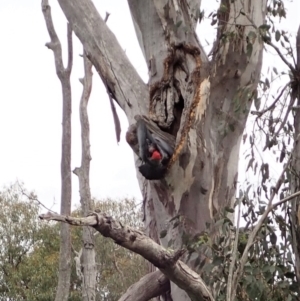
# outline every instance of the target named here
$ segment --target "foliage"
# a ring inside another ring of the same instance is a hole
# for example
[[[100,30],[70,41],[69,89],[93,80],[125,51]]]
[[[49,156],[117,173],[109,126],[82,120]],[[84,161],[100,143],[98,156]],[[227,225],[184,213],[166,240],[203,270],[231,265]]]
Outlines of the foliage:
[[[265,211],[268,204],[283,199],[292,192],[291,181],[292,176],[299,177],[291,161],[295,131],[293,124],[295,112],[299,107],[296,103],[299,91],[299,73],[294,65],[296,61],[294,48],[287,31],[279,30],[273,17],[283,18],[287,17],[283,1],[268,1],[268,23],[264,24],[250,32],[248,37],[249,47],[251,41],[259,37],[265,42],[268,51],[275,51],[286,67],[279,71],[277,65],[268,69],[266,74],[262,74],[257,92],[254,96],[254,103],[243,138],[245,152],[242,169],[246,174],[241,177],[240,191],[235,206],[240,206],[238,211],[232,208],[226,208],[214,225],[207,225],[207,230],[193,237],[182,232],[183,246],[189,250],[189,259],[215,294],[216,300],[228,300],[226,295],[232,260],[235,259],[234,272],[238,269],[239,264],[250,234],[260,218]],[[299,243],[296,237],[291,235],[291,203],[285,202],[270,212],[256,236],[255,240],[248,253],[247,260],[242,277],[238,281],[237,294],[235,300],[240,301],[250,300],[261,301],[265,300],[286,301],[294,301],[299,300],[299,284],[295,275],[296,264],[293,252],[293,243]],[[161,237],[165,237],[170,230],[184,222],[184,217],[179,216],[169,221],[168,228],[161,232]],[[236,211],[240,212],[241,220],[236,227],[232,222],[231,214]],[[234,241],[237,237],[238,241],[236,253],[234,253]],[[252,48],[247,48],[247,54],[251,56]],[[226,38],[230,38],[231,32],[225,34]],[[277,171],[281,171],[281,176],[276,176]],[[213,15],[212,26],[216,22]],[[173,241],[169,241],[169,246],[173,246]]]
[[[239,262],[248,241],[249,235],[259,219],[264,212],[269,201],[282,199],[291,193],[291,178],[295,171],[290,161],[294,129],[291,122],[292,108],[294,101],[291,97],[291,86],[289,82],[276,91],[278,95],[273,97],[272,105],[268,96],[274,92],[274,83],[283,76],[287,76],[288,72],[282,72],[276,80],[269,80],[267,76],[261,83],[258,95],[261,96],[259,102],[264,101],[263,109],[259,111],[252,111],[255,118],[249,121],[253,124],[250,134],[245,133],[243,140],[247,148],[245,155],[246,164],[242,167],[246,170],[248,177],[243,184],[244,191],[240,191],[236,202],[236,206],[241,203],[241,224],[246,225],[239,228],[237,253],[233,255],[233,243],[236,236],[237,229],[228,215],[236,211],[227,207],[213,228],[207,224],[207,230],[195,237],[191,237],[183,233],[185,247],[190,251],[190,258],[196,258],[195,267],[213,291],[218,293],[215,300],[226,300],[226,289],[228,284],[229,270],[233,257],[237,258],[234,270],[238,268]],[[293,238],[291,234],[291,203],[284,203],[271,212],[261,227],[249,252],[243,275],[238,282],[236,301],[253,300],[261,301],[269,299],[279,301],[294,301],[299,300],[298,294],[299,290],[295,272],[295,258],[293,254]],[[170,228],[178,226],[178,221],[182,222],[183,218],[179,216],[169,224]],[[277,168],[282,171],[282,176],[278,178],[274,177],[274,162]],[[270,70],[271,76],[278,71],[274,68]],[[263,105],[256,103],[257,109]],[[292,103],[288,108],[287,103]],[[168,234],[166,229],[164,235]]]
[[[17,184],[3,190],[0,194],[1,211],[0,216],[0,243],[1,247],[0,258],[0,297],[12,301],[24,300],[37,301],[47,301],[54,300],[58,278],[59,238],[59,225],[52,223],[41,223],[38,219],[39,208],[37,204],[21,194],[23,190]],[[146,265],[144,259],[117,246],[111,241],[96,235],[96,260],[98,272],[97,293],[97,300],[113,301],[118,300],[121,294],[125,292],[128,287],[146,273]],[[135,205],[133,200],[125,200],[118,202],[110,200],[96,202],[97,207],[115,216],[124,222],[140,227],[140,213],[133,209]],[[69,301],[81,301],[81,283],[76,274],[75,264],[73,262]],[[79,251],[82,246],[81,228],[72,227],[73,249]],[[80,214],[80,208],[73,213]]]
[[[139,280],[144,275],[147,273],[147,266],[145,260],[141,257],[117,245],[112,241],[96,233],[95,247],[96,249],[96,260],[98,272],[97,280],[96,295],[97,300],[114,301],[118,300],[123,293],[125,293],[129,286]],[[141,229],[142,225],[141,213],[132,200],[127,199],[117,202],[110,199],[100,201],[95,201],[96,210],[100,210],[108,215],[113,217],[122,223],[128,225]],[[72,229],[73,233],[72,240],[78,251],[81,246],[82,237],[80,228]],[[81,216],[79,208],[75,213]]]
[[[298,287],[295,272],[295,263],[292,254],[292,244],[291,237],[288,233],[290,228],[289,224],[284,216],[288,206],[284,206],[278,210],[274,210],[271,215],[265,222],[259,231],[253,245],[248,252],[248,258],[242,278],[239,279],[238,283],[236,301],[243,301],[248,300],[263,301],[269,299],[277,301],[294,301],[298,300]],[[246,226],[239,228],[237,250],[236,254],[233,254],[233,242],[237,234],[237,229],[233,224],[228,215],[234,211],[230,208],[226,208],[221,217],[213,226],[207,224],[207,230],[193,237],[183,232],[184,241],[182,248],[189,250],[189,260],[195,259],[193,266],[201,275],[207,284],[216,294],[215,298],[219,301],[226,300],[226,292],[229,276],[230,265],[234,256],[236,256],[235,263],[235,271],[237,268],[241,257],[243,253],[251,231],[259,218],[265,210],[265,206],[255,206],[252,199],[251,201],[248,195],[241,192],[241,194],[236,204],[240,203],[244,210],[242,217]],[[165,235],[168,230],[178,226],[178,222],[181,223],[183,219],[179,216],[168,224],[168,229],[161,235]]]
[[[0,216],[0,243],[1,247],[0,260],[0,291],[1,297],[11,300],[52,300],[55,288],[53,284],[56,279],[56,265],[57,257],[50,253],[40,253],[40,249],[46,251],[52,243],[49,239],[52,236],[55,229],[49,225],[41,226],[38,220],[38,213],[39,209],[37,204],[29,200],[22,195],[22,188],[17,184],[3,190],[0,194],[1,211]]]
[[[284,1],[268,1],[268,23],[255,27],[248,34],[246,52],[248,57],[253,56],[253,42],[260,38],[268,47],[276,52],[289,69],[279,72],[276,66],[270,69],[260,79],[258,91],[253,95],[248,95],[248,87],[241,87],[239,97],[234,98],[235,106],[235,113],[241,111],[241,99],[254,98],[254,104],[248,124],[252,124],[251,131],[244,134],[243,141],[247,148],[244,159],[247,161],[244,167],[250,180],[244,179],[236,204],[241,212],[244,227],[235,226],[228,215],[234,212],[234,208],[226,208],[214,225],[207,225],[207,230],[193,237],[186,233],[182,233],[183,246],[189,250],[189,259],[194,259],[194,266],[214,292],[216,300],[226,300],[226,291],[229,281],[231,264],[235,259],[234,272],[238,269],[244,251],[250,235],[257,222],[266,210],[267,204],[277,198],[282,199],[292,190],[290,186],[291,178],[296,172],[290,162],[290,156],[293,151],[292,144],[295,129],[292,124],[295,110],[299,110],[299,106],[295,108],[296,98],[293,93],[299,88],[299,81],[295,69],[290,61],[294,62],[293,51],[287,32],[277,29],[273,17],[286,17]],[[57,281],[58,241],[58,228],[54,225],[40,225],[37,221],[38,208],[36,204],[23,200],[12,188],[5,191],[0,198],[2,207],[0,233],[1,244],[0,263],[0,293],[10,300],[52,300],[55,292],[55,285]],[[262,224],[248,253],[246,265],[241,277],[238,281],[236,300],[257,300],[294,301],[298,300],[298,285],[295,273],[295,259],[292,252],[292,237],[290,233],[290,204],[284,203],[279,208],[275,208]],[[124,293],[128,286],[142,276],[146,269],[144,260],[98,235],[96,240],[98,279],[96,291],[98,300],[116,300]],[[97,203],[98,208],[126,224],[131,224],[137,228],[141,226],[132,210],[134,202],[127,200],[121,203],[109,200]],[[80,283],[73,265],[70,300],[81,300]],[[72,228],[73,249],[78,251],[82,247],[80,228]],[[187,221],[181,216],[176,216],[169,222],[170,230]],[[275,161],[283,176],[276,180],[271,165]],[[223,42],[236,39],[235,32],[229,32],[222,35]],[[213,14],[212,26],[218,22],[218,14]],[[221,7],[219,13],[227,12],[227,6]],[[234,133],[236,125],[232,124],[228,127]],[[161,232],[161,238],[166,236],[168,229]],[[237,250],[233,252],[235,239],[237,243]],[[172,248],[174,241],[169,241],[168,245]],[[74,214],[80,215],[80,208]],[[180,27],[180,22],[175,25]]]
[[[298,300],[297,292],[298,290],[296,279],[294,263],[292,256],[291,236],[287,235],[290,226],[285,222],[281,212],[273,212],[273,218],[268,218],[258,233],[253,245],[248,252],[248,257],[243,276],[239,281],[237,292],[237,300],[254,300],[261,301],[269,299],[278,301],[293,300]],[[227,243],[231,240],[226,238],[236,238],[236,228],[226,216],[218,222],[222,232],[212,243],[210,239],[202,244],[209,248],[210,252],[210,262],[203,265],[202,273],[204,278],[212,285],[217,282],[219,294],[216,300],[226,300],[226,290],[229,273],[229,268],[232,258],[232,243]],[[239,228],[238,245],[236,256],[236,268],[242,255],[250,233],[258,219],[263,213],[265,208],[263,206],[255,207],[245,194],[240,201],[247,207],[243,216],[246,222],[246,227]],[[277,235],[280,234],[280,242],[277,242]],[[279,228],[279,232],[274,230]]]

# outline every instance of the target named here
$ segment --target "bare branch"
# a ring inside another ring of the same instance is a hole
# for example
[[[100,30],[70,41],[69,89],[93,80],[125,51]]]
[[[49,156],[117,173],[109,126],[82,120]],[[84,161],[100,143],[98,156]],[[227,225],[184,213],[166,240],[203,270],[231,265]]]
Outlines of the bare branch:
[[[258,115],[258,117],[260,117],[264,114],[270,110],[274,109],[277,102],[279,101],[287,87],[289,87],[291,83],[292,82],[288,82],[282,89],[279,94],[270,106],[265,109],[261,111],[252,111],[250,112],[254,115]]]
[[[132,118],[138,111],[145,115],[147,108],[148,90],[146,85],[142,80],[135,69],[129,61],[125,53],[118,43],[116,38],[107,26],[97,11],[91,0],[75,0],[71,1],[65,0],[58,0],[59,3],[69,23],[71,24],[74,31],[83,45],[86,54],[93,64],[115,100],[125,112],[128,118]],[[130,104],[135,107],[133,109]]]
[[[165,293],[170,290],[170,282],[168,278],[158,270],[144,276],[137,282],[130,286],[126,292],[118,301],[147,301],[151,299],[159,296]]]
[[[267,208],[267,213],[269,213],[277,207],[290,200],[291,200],[300,195],[300,191],[299,191],[297,192],[296,192],[285,198],[275,203],[268,209]]]
[[[295,74],[295,70],[296,71],[294,66],[290,63],[288,61],[277,46],[270,41],[272,40],[264,39],[264,42],[272,47],[277,53],[281,59],[289,68],[292,72],[294,74]]]
[[[91,159],[90,148],[90,128],[87,107],[92,88],[92,64],[84,53],[83,57],[84,69],[84,78],[80,81],[83,85],[83,89],[80,104],[80,114],[81,136],[81,147],[82,151],[81,160],[81,165],[79,168],[75,168],[74,173],[78,176],[79,182],[80,201],[83,214],[86,215],[94,208],[91,197],[89,176],[90,172],[90,163]],[[84,301],[95,300],[96,293],[95,289],[96,283],[96,278],[95,247],[94,235],[91,235],[91,229],[87,227],[84,227],[82,233],[83,248],[82,251],[82,259],[80,262],[84,268],[82,270],[82,300]]]
[[[76,274],[79,279],[82,280],[83,280],[83,275],[81,267],[82,250],[82,247],[79,252],[77,252],[74,250],[73,250],[75,254],[74,258],[76,270]]]
[[[297,68],[299,72],[300,70],[300,24],[299,26],[296,38],[296,44],[297,60]]]
[[[20,190],[21,188],[21,193],[29,199],[27,200],[35,201],[40,205],[46,209],[47,210],[54,213],[54,211],[49,208],[42,203],[37,197],[37,196],[31,193],[29,196],[26,191],[20,186],[22,185],[19,185]]]
[[[249,243],[249,247],[247,253],[248,255],[249,248],[253,245],[254,241],[255,238],[258,231],[261,227],[268,214],[277,207],[293,199],[300,195],[300,191],[294,193],[287,197],[267,207],[266,211],[264,213],[261,217],[251,234],[250,234],[246,248],[247,247]],[[227,288],[227,301],[233,300],[236,293],[236,287],[235,290],[231,290],[231,295],[228,294],[229,292],[230,293]],[[233,256],[236,254],[238,235],[239,221],[238,221],[237,230],[237,234],[235,239],[235,243],[234,247]],[[234,267],[234,261],[235,257],[233,257],[231,266],[232,264]],[[255,236],[253,236],[253,234],[256,230]],[[241,263],[242,263],[243,257],[242,255]],[[228,281],[228,287],[230,283]],[[239,218],[239,217],[240,213],[238,216],[238,220]],[[245,253],[244,251],[243,256]],[[240,275],[239,278],[237,279],[240,279]],[[227,278],[230,279],[230,278],[231,277]],[[230,272],[229,275],[230,277]]]
[[[68,25],[67,35],[68,43],[68,65],[66,70],[63,65],[61,44],[54,28],[51,13],[51,9],[48,3],[48,0],[42,0],[42,10],[51,42],[45,45],[53,51],[55,62],[56,73],[61,83],[62,89],[62,145],[61,168],[61,201],[60,212],[63,214],[70,214],[71,210],[72,180],[71,182],[71,120],[72,102],[70,78],[72,68],[73,58],[72,33],[71,26]],[[71,270],[71,238],[69,225],[61,225],[60,238],[59,272],[58,283],[55,300],[63,301],[67,301],[69,293]]]
[[[120,269],[118,265],[116,257],[115,250],[113,252],[113,263],[117,271],[121,276],[123,278],[124,278],[124,274],[123,273]]]
[[[279,56],[282,60],[289,68],[293,73],[295,73],[295,69],[293,65],[289,63],[281,52],[279,48],[274,44],[271,41],[271,39],[268,39],[270,38],[263,35],[262,37],[264,42],[272,47],[277,52]],[[254,21],[246,14],[245,16],[250,22],[252,26],[256,29],[258,29],[258,28]]]
[[[106,23],[110,15],[110,13],[106,12],[106,15],[104,21]]]
[[[120,141],[121,131],[121,125],[118,114],[116,108],[116,107],[112,98],[112,97],[108,90],[107,92],[110,102],[111,109],[113,117],[115,127],[115,131],[117,143],[121,142]]]
[[[192,301],[198,301],[202,300],[209,301],[213,301],[214,299],[211,293],[206,285],[199,275],[191,269],[184,263],[178,259],[182,255],[184,251],[180,250],[176,252],[171,252],[160,245],[156,243],[142,232],[131,227],[125,226],[104,214],[93,212],[90,216],[83,218],[77,218],[49,213],[40,215],[40,218],[46,220],[55,220],[77,226],[92,226],[105,237],[109,237],[114,240],[117,244],[142,256],[150,262],[179,287],[187,292]]]
[[[273,200],[279,189],[283,181],[284,175],[285,172],[289,165],[292,156],[290,156],[286,165],[283,169],[278,179],[275,187],[268,203],[267,207],[265,211],[260,218],[257,223],[253,230],[250,234],[246,245],[244,251],[240,260],[240,264],[233,276],[233,286],[231,296],[231,300],[234,300],[236,293],[238,279],[240,279],[243,273],[245,264],[246,264],[248,257],[248,253],[250,248],[253,244],[258,232],[262,226],[266,218],[271,211],[277,206],[281,203],[276,203],[275,202],[276,206],[273,205],[272,204]]]
[[[238,245],[239,237],[240,216],[241,214],[241,200],[239,200],[238,209],[238,216],[236,230],[234,245],[234,248],[232,254],[231,263],[229,267],[228,280],[227,285],[226,300],[229,301],[234,300],[230,297],[232,297],[232,290],[233,272],[236,260],[237,254]]]
[[[66,70],[66,73],[70,74],[71,72],[72,67],[73,63],[73,51],[72,34],[72,28],[69,22],[67,25],[67,33],[68,51],[68,62]]]
[[[47,47],[53,51],[54,53],[56,72],[61,81],[65,70],[64,69],[62,58],[62,51],[61,44],[57,35],[53,24],[51,12],[51,8],[48,2],[48,0],[42,0],[42,10],[44,17],[46,25],[51,41],[51,42],[46,43],[46,47]]]
[[[288,107],[285,114],[283,119],[275,134],[274,133],[274,137],[277,137],[284,126],[285,126],[289,116],[290,116],[290,112],[292,111],[294,103],[295,103],[296,99],[297,98],[292,97],[291,100],[291,102]]]
[[[97,220],[95,216],[88,216],[84,218],[77,218],[65,215],[61,215],[56,213],[48,212],[49,213],[39,215],[39,217],[41,220],[45,220],[49,221],[52,220],[61,222],[69,224],[75,226],[96,226],[97,224]]]

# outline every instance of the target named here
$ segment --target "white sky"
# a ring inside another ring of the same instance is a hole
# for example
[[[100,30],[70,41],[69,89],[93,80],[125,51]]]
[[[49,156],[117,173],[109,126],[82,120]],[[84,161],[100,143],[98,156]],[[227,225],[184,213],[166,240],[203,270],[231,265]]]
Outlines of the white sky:
[[[0,0],[0,33],[2,46],[0,50],[0,84],[1,88],[0,105],[0,135],[1,139],[0,162],[0,187],[10,184],[17,179],[25,183],[27,189],[36,191],[41,201],[49,206],[55,202],[59,206],[60,198],[61,119],[61,87],[55,72],[53,53],[44,46],[49,39],[41,9],[41,1],[26,0]],[[128,124],[122,111],[118,110],[122,125],[122,140],[117,146],[109,101],[98,75],[94,72],[92,93],[89,104],[89,114],[91,129],[91,151],[92,155],[90,180],[92,195],[98,198],[105,197],[117,198],[134,197],[141,201],[141,196],[137,182],[132,151],[124,139]],[[107,23],[117,37],[129,58],[144,80],[147,80],[147,70],[135,36],[126,1],[116,0],[94,0],[103,18],[107,10],[111,14]],[[82,52],[82,47],[74,35],[74,64],[72,72],[73,103],[72,170],[80,165],[81,153],[80,145],[79,104],[82,86],[77,79],[83,77],[82,59],[78,57]],[[64,53],[66,53],[66,21],[56,0],[50,0],[54,24],[63,46]],[[298,27],[300,8],[297,0],[292,3],[287,0],[289,7],[288,20],[284,20],[282,26],[290,28],[294,37]],[[73,174],[73,204],[78,204],[78,178]],[[204,38],[211,43],[213,36],[213,29],[206,25],[205,34],[210,33]],[[207,13],[212,9],[212,0],[202,1]],[[272,57],[268,63],[272,64]]]

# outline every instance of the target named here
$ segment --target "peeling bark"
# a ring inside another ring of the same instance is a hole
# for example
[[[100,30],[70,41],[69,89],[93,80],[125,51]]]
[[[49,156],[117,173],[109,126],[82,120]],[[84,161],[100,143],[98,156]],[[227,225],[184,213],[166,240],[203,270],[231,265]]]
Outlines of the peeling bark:
[[[174,136],[175,150],[170,162],[169,171],[165,179],[158,181],[146,181],[138,175],[140,185],[144,199],[145,223],[147,233],[154,241],[166,246],[172,241],[172,249],[181,248],[183,232],[191,237],[206,229],[206,223],[213,223],[224,206],[232,206],[235,194],[238,172],[238,157],[242,135],[261,71],[263,43],[256,28],[265,23],[266,7],[266,0],[257,1],[243,0],[232,1],[222,0],[220,5],[227,8],[218,14],[219,24],[216,47],[213,52],[213,60],[209,61],[195,33],[198,1],[160,1],[156,0],[146,1],[128,0],[135,29],[142,50],[149,69],[149,90],[141,81],[122,51],[115,38],[97,12],[90,0],[59,0],[60,5],[104,82],[127,115],[131,129],[134,129],[135,115],[145,115],[159,126],[161,130]],[[169,231],[164,238],[159,239],[159,233],[165,229],[167,221],[179,214],[183,220],[180,226]],[[171,293],[174,301],[188,300],[187,294],[171,283]],[[250,31],[256,33],[249,38]],[[192,262],[186,262],[192,267]]]

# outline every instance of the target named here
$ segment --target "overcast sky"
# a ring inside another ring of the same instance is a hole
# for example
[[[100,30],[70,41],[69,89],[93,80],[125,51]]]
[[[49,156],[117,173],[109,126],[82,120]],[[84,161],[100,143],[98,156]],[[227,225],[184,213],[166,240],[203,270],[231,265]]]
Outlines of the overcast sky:
[[[55,73],[53,53],[44,46],[49,39],[41,9],[41,1],[29,0],[0,0],[0,34],[1,38],[0,59],[0,135],[1,139],[0,162],[0,186],[7,185],[17,180],[24,182],[27,189],[36,191],[41,201],[49,206],[54,202],[59,206],[60,198],[61,119],[62,97],[60,83]],[[109,101],[99,77],[94,71],[92,95],[89,104],[89,115],[91,127],[91,194],[97,198],[108,197],[114,198],[133,197],[141,201],[141,196],[137,182],[132,151],[125,141],[124,136],[128,126],[125,116],[122,111],[118,110],[122,125],[122,139],[118,146],[116,142]],[[107,23],[117,37],[129,58],[144,80],[147,81],[147,70],[135,36],[127,4],[125,0],[94,0],[103,18],[106,11],[112,13]],[[73,96],[72,170],[80,165],[81,151],[80,146],[79,103],[82,87],[78,80],[83,76],[82,60],[79,56],[82,52],[82,47],[74,35],[74,63],[71,77]],[[63,46],[64,55],[66,52],[66,21],[56,0],[50,0],[54,24]],[[294,37],[299,21],[300,4],[298,0],[291,3],[287,0],[289,7],[288,19],[280,25],[291,30]],[[73,174],[73,204],[78,204],[78,178]],[[205,40],[211,43],[213,38],[213,29],[206,25],[205,31],[206,35]],[[211,10],[212,0],[202,1],[207,13]],[[271,64],[275,60],[271,57],[264,66]]]

